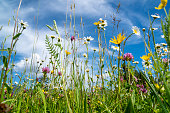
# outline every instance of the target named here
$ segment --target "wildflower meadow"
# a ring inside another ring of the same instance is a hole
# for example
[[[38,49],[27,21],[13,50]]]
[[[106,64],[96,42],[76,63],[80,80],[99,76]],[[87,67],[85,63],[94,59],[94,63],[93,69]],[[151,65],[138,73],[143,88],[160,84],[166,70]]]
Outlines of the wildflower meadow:
[[[92,1],[86,0],[82,1],[72,0],[54,0],[46,2],[38,0],[37,5],[33,5],[35,1],[21,0],[9,3],[3,0],[0,3],[2,6],[0,10],[3,14],[0,21],[7,16],[10,9],[9,4],[14,4],[10,6],[16,6],[15,11],[11,11],[13,16],[9,20],[5,19],[3,24],[0,23],[0,36],[1,40],[0,57],[0,113],[170,113],[170,72],[169,68],[170,60],[170,11],[168,5],[168,0],[159,0],[159,2],[151,3],[147,0],[139,1],[141,6],[144,1],[148,6],[147,12],[144,7],[141,8],[147,13],[147,17],[143,17],[132,11],[132,14],[128,13],[121,13],[123,9],[127,11],[134,7],[137,1],[133,0],[128,2],[135,2],[129,8],[125,7],[125,2],[96,0]],[[48,16],[49,13],[57,8],[58,15]],[[128,20],[128,15],[135,15],[133,21]],[[26,10],[21,5],[32,3]],[[26,13],[29,13],[28,22],[24,20]],[[55,2],[66,7],[55,6]],[[112,9],[114,13],[104,14]],[[144,23],[137,23],[137,17]],[[102,7],[98,7],[98,3],[102,3]],[[43,9],[44,8],[49,8],[48,11]],[[35,30],[30,30],[31,26]],[[38,9],[31,8],[34,6]],[[122,14],[126,14],[125,18]],[[99,11],[94,9],[99,8]],[[44,18],[45,21],[40,21]],[[2,7],[9,7],[4,9]],[[93,3],[93,5],[87,3]],[[80,16],[84,14],[86,16]],[[140,11],[139,9],[135,11]],[[35,14],[31,12],[36,12]],[[32,22],[33,24],[28,24]]]

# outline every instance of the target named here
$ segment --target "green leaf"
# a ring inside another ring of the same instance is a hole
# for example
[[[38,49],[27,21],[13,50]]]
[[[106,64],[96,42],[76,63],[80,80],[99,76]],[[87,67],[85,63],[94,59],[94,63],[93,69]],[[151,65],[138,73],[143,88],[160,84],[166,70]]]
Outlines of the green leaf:
[[[54,29],[48,25],[45,25],[52,31],[54,31]]]
[[[139,70],[141,74],[149,86],[155,96],[160,104],[160,105],[162,108],[164,112],[165,113],[169,113],[168,109],[166,109],[166,106],[164,104],[164,102],[163,104],[160,98],[153,85],[155,84],[152,85],[149,81],[145,74],[141,72],[143,71]]]
[[[7,59],[4,55],[3,57],[3,61],[4,67],[7,67]]]
[[[45,96],[40,87],[38,87],[38,90],[40,94],[44,104],[44,109],[45,113],[46,113],[46,105]]]
[[[84,113],[87,113],[87,104],[86,95],[85,93],[84,104]]]
[[[5,82],[4,85],[7,89],[8,93],[11,93],[11,89]]]
[[[126,109],[125,113],[134,113],[134,105],[132,101],[132,97],[130,95],[128,105]]]
[[[19,37],[22,33],[20,33],[16,34],[13,38],[13,40],[14,40]]]

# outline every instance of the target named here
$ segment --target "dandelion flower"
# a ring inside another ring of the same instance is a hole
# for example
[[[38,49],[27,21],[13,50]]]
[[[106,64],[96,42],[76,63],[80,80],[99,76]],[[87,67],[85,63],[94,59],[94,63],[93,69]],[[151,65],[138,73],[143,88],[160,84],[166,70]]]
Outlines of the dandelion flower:
[[[151,55],[151,53],[148,53],[148,55],[144,55],[141,57],[140,58],[146,61],[148,61],[150,59]]]
[[[156,7],[154,8],[159,10],[164,8],[167,4],[167,0],[161,0],[161,2],[158,7]]]
[[[66,50],[65,51],[65,52],[67,56],[71,54],[71,53]]]
[[[132,28],[134,34],[135,32],[135,34],[140,36],[140,32],[138,27],[136,26],[133,26]]]
[[[114,39],[111,38],[110,42],[114,43],[115,44],[119,44],[127,37],[123,36],[126,34],[121,35],[121,34],[120,32],[117,36],[117,40],[114,35]]]

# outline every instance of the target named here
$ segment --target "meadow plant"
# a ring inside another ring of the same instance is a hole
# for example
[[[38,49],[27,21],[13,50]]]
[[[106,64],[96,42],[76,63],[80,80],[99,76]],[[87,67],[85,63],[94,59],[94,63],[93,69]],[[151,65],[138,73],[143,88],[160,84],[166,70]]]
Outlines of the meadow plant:
[[[101,18],[96,22],[92,23],[96,26],[97,37],[93,36],[84,36],[84,30],[83,33],[77,32],[75,12],[75,3],[71,4],[70,11],[70,18],[67,17],[68,9],[66,13],[66,22],[64,23],[65,31],[65,35],[60,35],[55,19],[52,26],[46,25],[49,31],[55,33],[55,35],[43,35],[46,36],[45,41],[46,48],[50,55],[43,59],[38,59],[37,61],[33,58],[30,60],[35,61],[35,67],[32,68],[34,64],[30,64],[30,73],[26,70],[29,66],[26,65],[24,72],[14,74],[14,62],[16,53],[15,48],[17,42],[24,31],[27,30],[28,24],[22,20],[18,22],[18,14],[22,0],[20,2],[14,22],[15,22],[13,35],[11,35],[11,46],[6,48],[5,43],[7,38],[2,42],[1,53],[1,59],[0,61],[2,65],[0,81],[0,112],[24,112],[28,113],[37,112],[37,113],[44,112],[57,113],[61,112],[68,113],[104,113],[102,112],[111,113],[145,113],[143,112],[152,113],[152,112],[157,113],[161,112],[166,113],[170,113],[170,73],[169,68],[170,36],[170,11],[168,15],[165,8],[167,4],[167,0],[162,0],[158,7],[154,8],[159,10],[163,9],[166,15],[165,19],[158,15],[151,15],[152,18],[148,19],[150,23],[149,28],[140,28],[136,26],[132,26],[130,35],[122,29],[122,33],[118,30],[120,21],[114,16],[113,17],[114,22],[113,29],[116,25],[118,32],[114,33],[113,38],[110,38],[108,47],[105,33],[107,33],[106,27],[110,26],[108,21]],[[126,47],[126,43],[133,35],[138,36],[143,40],[145,53],[141,57],[142,63],[136,60],[135,54],[129,52],[125,53]],[[163,37],[166,41],[166,43],[156,43],[156,39],[154,33],[160,29],[154,28],[153,27],[155,20],[161,18],[161,23]],[[95,41],[99,47],[93,48],[91,53],[90,47]],[[84,25],[81,17],[80,27],[84,29]],[[28,64],[30,58],[26,58],[24,63]],[[80,52],[80,47],[85,47],[85,51]],[[117,10],[117,14],[120,6],[119,4]],[[143,30],[143,35],[139,30]],[[69,28],[67,28],[67,24],[69,24]],[[4,28],[1,27],[0,30]]]

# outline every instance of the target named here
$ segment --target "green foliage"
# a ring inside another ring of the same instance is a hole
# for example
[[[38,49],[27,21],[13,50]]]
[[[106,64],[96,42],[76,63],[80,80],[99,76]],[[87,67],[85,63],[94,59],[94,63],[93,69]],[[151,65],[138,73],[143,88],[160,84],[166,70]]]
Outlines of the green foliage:
[[[62,50],[61,44],[55,44],[51,43],[48,36],[46,34],[46,40],[45,41],[46,47],[50,54],[57,60],[58,60],[59,53],[60,52],[56,51],[61,49]],[[58,49],[58,47],[59,47],[59,48]]]

